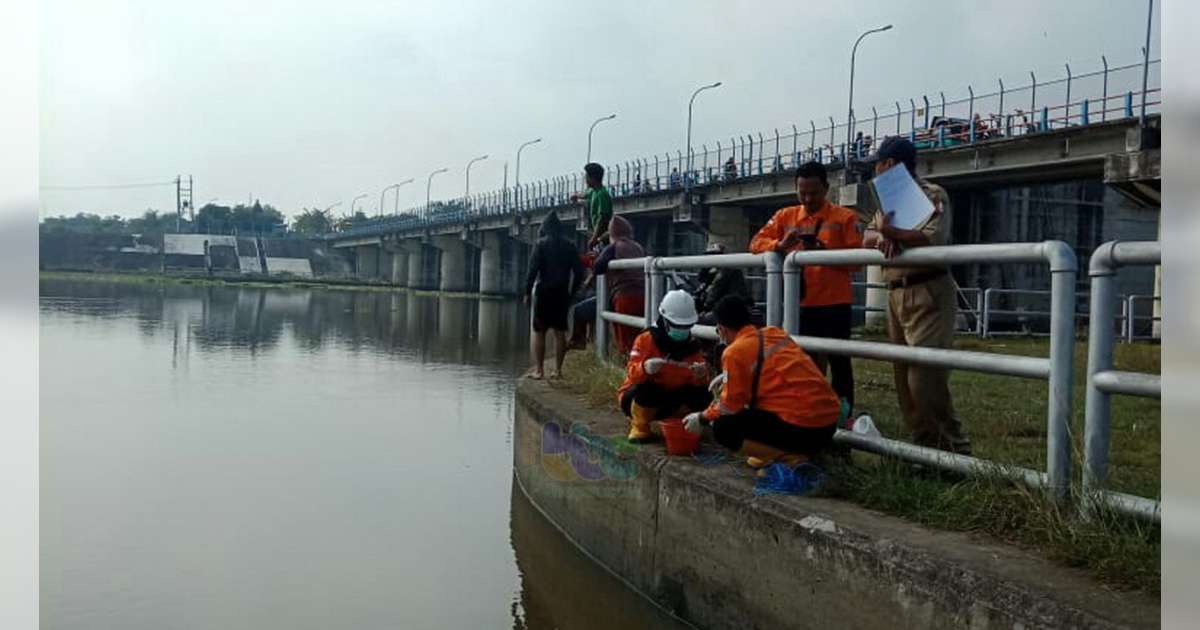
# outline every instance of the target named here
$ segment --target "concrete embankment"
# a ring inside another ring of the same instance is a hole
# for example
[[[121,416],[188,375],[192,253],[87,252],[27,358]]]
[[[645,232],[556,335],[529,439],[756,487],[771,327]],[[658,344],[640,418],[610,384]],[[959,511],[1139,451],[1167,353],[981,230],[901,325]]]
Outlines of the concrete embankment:
[[[624,420],[613,413],[588,408],[573,396],[540,382],[523,380],[517,388],[514,436],[515,469],[520,488],[561,531],[606,568],[674,614],[702,628],[1158,628],[1159,600],[1142,594],[1111,592],[1078,572],[1054,564],[1028,551],[956,533],[933,531],[838,500],[790,496],[755,496],[749,468],[732,461],[715,465],[690,457],[668,457],[661,446],[631,447],[623,441]]]

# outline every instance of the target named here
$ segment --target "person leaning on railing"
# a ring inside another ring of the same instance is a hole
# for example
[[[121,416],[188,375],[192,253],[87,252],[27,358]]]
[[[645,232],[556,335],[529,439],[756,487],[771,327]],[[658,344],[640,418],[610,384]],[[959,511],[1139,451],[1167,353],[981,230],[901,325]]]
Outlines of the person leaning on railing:
[[[570,197],[573,202],[583,200],[585,204],[590,230],[587,246],[589,250],[607,241],[607,230],[609,222],[613,215],[611,194],[603,182],[605,170],[599,163],[589,163],[584,166],[585,174],[585,180],[588,190],[582,195],[574,194]]]
[[[600,254],[593,265],[593,274],[605,274],[607,283],[606,287],[611,300],[612,310],[620,314],[637,316],[643,314],[645,285],[643,271],[639,269],[630,269],[609,271],[608,265],[613,259],[641,258],[645,256],[645,252],[641,245],[633,239],[633,227],[627,220],[619,216],[613,216],[609,223],[607,232],[611,242]],[[624,325],[613,323],[614,338],[621,354],[626,355],[630,353],[639,329]],[[589,284],[593,277],[589,277]]]
[[[819,162],[811,161],[797,168],[794,179],[799,204],[779,209],[751,240],[749,248],[752,253],[776,252],[783,256],[793,251],[861,248],[864,244],[858,214],[847,208],[831,203],[826,197],[829,187],[827,169]],[[801,273],[799,333],[805,336],[846,339],[851,337],[853,295],[851,274],[856,269],[846,266],[807,265]],[[829,368],[834,389],[853,409],[854,403],[854,381],[850,358],[842,355],[828,355],[814,353],[812,357],[823,373]]]
[[[891,342],[919,347],[952,348],[956,310],[956,291],[953,279],[946,267],[889,267],[883,267],[883,278],[888,287],[888,331]],[[971,446],[954,411],[946,369],[893,362],[893,372],[900,410],[915,444],[963,454],[971,454]],[[869,159],[878,175],[899,164],[903,164],[934,205],[934,213],[915,229],[902,229],[891,225],[887,207],[877,212],[866,231],[864,247],[879,249],[889,259],[908,249],[931,245],[944,245],[948,241],[950,202],[946,191],[941,187],[923,180],[916,173],[916,148],[905,137],[893,136],[885,139]]]

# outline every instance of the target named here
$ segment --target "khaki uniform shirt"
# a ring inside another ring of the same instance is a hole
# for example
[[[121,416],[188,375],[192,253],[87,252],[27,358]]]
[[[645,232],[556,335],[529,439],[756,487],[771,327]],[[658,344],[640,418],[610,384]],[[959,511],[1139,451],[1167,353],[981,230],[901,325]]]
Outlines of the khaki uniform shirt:
[[[915,228],[923,232],[928,236],[931,245],[945,245],[949,241],[950,221],[950,203],[948,193],[941,187],[918,178],[917,182],[933,205],[934,211],[923,223]],[[885,282],[892,282],[919,273],[930,271],[930,267],[882,267],[882,274]],[[883,215],[882,211],[877,211],[868,228],[878,231],[882,225]]]

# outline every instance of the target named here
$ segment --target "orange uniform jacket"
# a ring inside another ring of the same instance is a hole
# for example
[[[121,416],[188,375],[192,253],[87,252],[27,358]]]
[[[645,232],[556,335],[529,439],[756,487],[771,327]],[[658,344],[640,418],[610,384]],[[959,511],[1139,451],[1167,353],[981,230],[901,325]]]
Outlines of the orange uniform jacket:
[[[820,209],[810,214],[803,205],[790,206],[780,209],[752,239],[749,248],[752,253],[775,251],[779,243],[793,226],[806,234],[814,234],[826,249],[862,248],[863,238],[858,215],[853,211],[826,201]],[[801,302],[802,306],[823,306],[853,303],[851,277],[854,267],[806,266],[804,270],[804,282],[805,292]],[[803,250],[803,245],[797,244],[790,251]]]
[[[830,385],[811,359],[781,328],[768,326],[761,329],[764,341],[764,362],[760,374],[756,408],[773,413],[785,422],[802,427],[816,428],[829,426],[837,420],[840,410],[840,401]],[[745,409],[751,403],[754,368],[758,358],[759,345],[755,327],[749,325],[739,330],[722,355],[722,366],[727,378],[721,395],[703,414],[711,422],[723,415],[735,414]]]
[[[690,384],[707,385],[707,374],[697,378],[689,367],[668,362],[658,373],[651,375],[645,372],[643,364],[647,359],[654,358],[670,359],[659,349],[651,334],[648,330],[639,334],[636,338],[628,360],[625,379],[617,393],[618,403],[627,391],[636,385],[651,381],[667,389],[679,388]],[[683,363],[705,363],[705,356],[698,350],[684,359]]]

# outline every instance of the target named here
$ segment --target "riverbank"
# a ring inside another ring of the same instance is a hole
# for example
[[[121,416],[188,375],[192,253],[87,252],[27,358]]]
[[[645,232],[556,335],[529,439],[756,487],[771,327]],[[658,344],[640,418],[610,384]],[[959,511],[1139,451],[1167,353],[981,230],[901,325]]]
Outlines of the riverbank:
[[[696,457],[667,457],[661,445],[632,446],[624,441],[625,421],[618,413],[590,406],[567,386],[524,380],[517,386],[514,437],[514,462],[522,491],[577,544],[614,573],[679,617],[704,628],[803,627],[1009,628],[1014,627],[1145,628],[1158,627],[1158,598],[1143,592],[1112,592],[1081,571],[1052,563],[1031,550],[965,533],[932,530],[840,499],[821,496],[755,495],[753,471],[710,444]]]
[[[823,496],[840,498],[941,530],[967,532],[1031,549],[1058,564],[1084,569],[1106,587],[1156,594],[1160,588],[1161,529],[1112,515],[1085,523],[1066,510],[1056,509],[1030,490],[1000,481],[981,479],[953,479],[914,474],[913,468],[864,453],[855,453],[852,465],[829,473],[831,482],[821,491]],[[979,456],[1003,462],[1042,468],[1045,454],[1045,383],[957,371],[950,380],[957,410],[964,422]],[[1122,491],[1159,496],[1159,401],[1116,397],[1113,408],[1113,485]],[[614,393],[623,375],[618,367],[598,363],[592,353],[569,353],[565,377],[554,385],[580,399],[595,413],[618,414]],[[890,437],[904,436],[896,404],[890,363],[854,360],[859,409],[869,410],[883,434]],[[955,342],[963,349],[1045,356],[1047,342],[1042,339],[983,340],[962,337]],[[1158,372],[1159,352],[1158,344],[1119,344],[1115,358],[1120,369]],[[1082,440],[1084,344],[1077,343],[1075,394],[1075,435]]]
[[[459,292],[444,292],[436,290],[412,289],[386,283],[355,279],[337,278],[305,278],[270,276],[252,274],[211,276],[186,274],[168,274],[140,272],[97,272],[73,270],[44,270],[39,272],[39,278],[46,279],[133,284],[169,284],[199,286],[223,286],[273,288],[391,292],[402,292],[417,295],[480,299],[509,299],[514,296]]]

